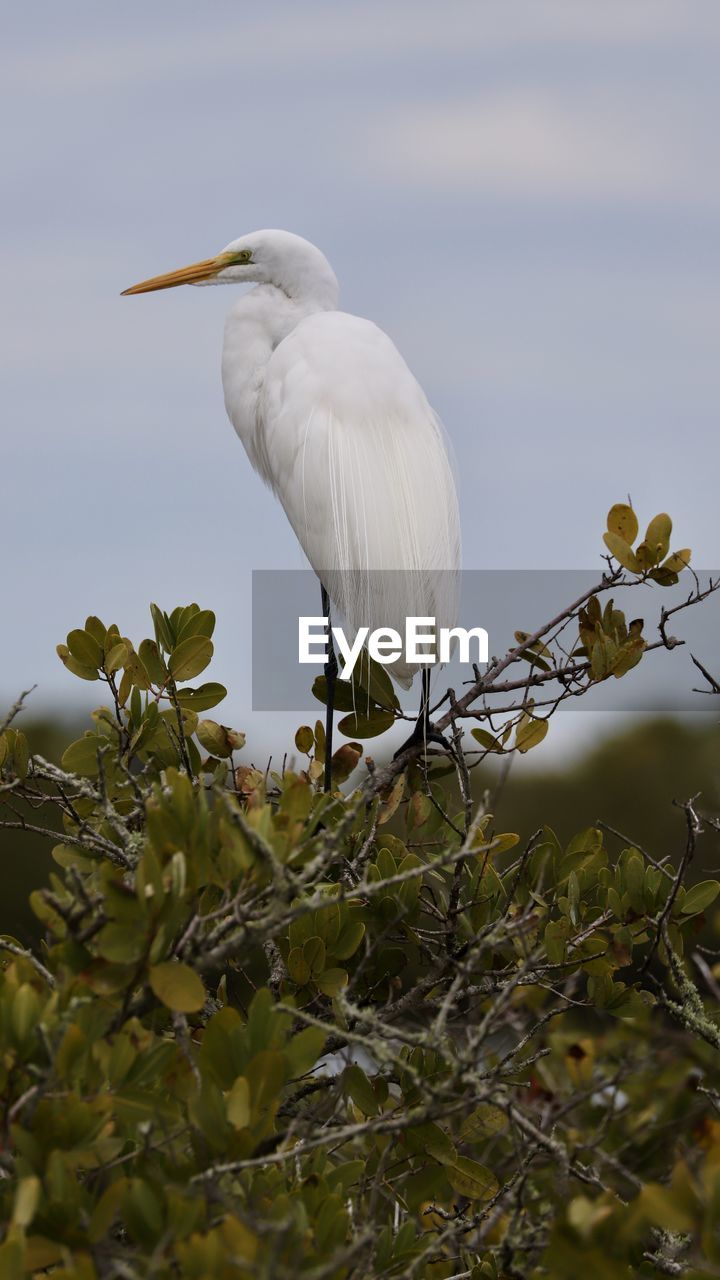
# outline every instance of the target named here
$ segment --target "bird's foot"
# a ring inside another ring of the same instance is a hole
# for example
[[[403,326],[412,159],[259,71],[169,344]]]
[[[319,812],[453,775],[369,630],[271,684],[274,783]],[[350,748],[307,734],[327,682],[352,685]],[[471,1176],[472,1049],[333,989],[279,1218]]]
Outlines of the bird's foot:
[[[441,746],[446,753],[453,755],[454,751],[453,746],[449,739],[431,723],[426,723],[419,719],[416,724],[411,735],[394,754],[393,759],[397,759],[406,751],[411,748],[426,747],[432,743]]]

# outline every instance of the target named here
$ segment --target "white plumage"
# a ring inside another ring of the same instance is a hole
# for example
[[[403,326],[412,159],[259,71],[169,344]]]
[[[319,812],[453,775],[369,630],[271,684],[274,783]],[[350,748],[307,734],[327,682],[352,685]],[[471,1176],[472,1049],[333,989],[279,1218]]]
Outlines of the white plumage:
[[[456,619],[460,538],[455,484],[441,425],[412,373],[388,336],[370,321],[339,311],[337,279],[318,248],[290,232],[258,231],[234,241],[214,259],[134,287],[132,293],[184,283],[256,283],[231,309],[226,320],[222,370],[226,409],[254,467],[278,497],[308,559],[351,632],[360,627],[404,629],[406,616],[433,616],[438,626],[452,626]],[[388,668],[395,679],[407,686],[416,672],[399,661]]]

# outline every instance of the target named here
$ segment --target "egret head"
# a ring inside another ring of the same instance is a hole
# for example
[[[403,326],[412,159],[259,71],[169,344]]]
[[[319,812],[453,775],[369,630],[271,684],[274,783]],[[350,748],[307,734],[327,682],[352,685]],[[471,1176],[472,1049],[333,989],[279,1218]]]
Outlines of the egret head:
[[[150,292],[187,284],[193,285],[256,283],[275,286],[292,298],[312,296],[325,306],[334,307],[337,301],[338,287],[337,280],[326,258],[313,244],[299,236],[282,230],[261,230],[233,240],[216,256],[141,282],[123,291],[123,295]]]

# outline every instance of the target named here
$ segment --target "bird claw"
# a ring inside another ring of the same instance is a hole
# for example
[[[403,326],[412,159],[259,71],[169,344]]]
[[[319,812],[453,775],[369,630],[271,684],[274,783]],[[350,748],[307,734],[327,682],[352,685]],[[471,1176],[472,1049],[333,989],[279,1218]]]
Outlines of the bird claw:
[[[423,724],[422,720],[418,720],[411,735],[396,751],[393,756],[394,760],[399,758],[404,752],[421,744],[425,747],[431,743],[439,745],[448,755],[454,755],[453,743],[431,724]]]

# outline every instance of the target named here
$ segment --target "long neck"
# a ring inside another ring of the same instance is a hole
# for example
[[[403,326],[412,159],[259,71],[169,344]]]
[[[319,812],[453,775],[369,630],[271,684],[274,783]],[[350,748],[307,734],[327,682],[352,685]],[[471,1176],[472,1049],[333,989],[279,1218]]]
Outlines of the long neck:
[[[254,467],[268,480],[258,433],[258,404],[268,363],[276,347],[305,317],[318,311],[331,309],[321,301],[306,294],[294,298],[276,286],[261,283],[239,299],[228,313],[225,325],[222,361],[222,378],[227,413],[247,452]]]

